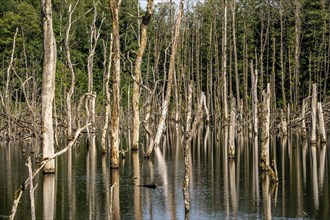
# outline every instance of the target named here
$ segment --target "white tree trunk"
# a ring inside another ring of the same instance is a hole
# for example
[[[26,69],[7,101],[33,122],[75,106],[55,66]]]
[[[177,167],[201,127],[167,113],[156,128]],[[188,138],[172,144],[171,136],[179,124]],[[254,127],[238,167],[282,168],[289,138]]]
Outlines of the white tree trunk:
[[[315,83],[312,86],[312,104],[311,108],[312,116],[312,120],[311,137],[311,141],[310,139],[311,144],[316,144],[316,122],[317,118],[316,114],[317,104],[317,87]]]
[[[302,123],[301,134],[303,139],[306,139],[306,123],[305,119],[306,107],[306,99],[303,99],[302,106],[302,113],[301,117]]]
[[[325,143],[326,141],[326,136],[324,120],[322,104],[323,103],[319,102],[317,104],[318,115],[319,123],[319,129],[320,133],[321,143]]]
[[[222,47],[222,68],[223,92],[223,108],[225,124],[227,124],[228,116],[228,101],[227,97],[228,93],[227,82],[227,0],[225,0],[224,3],[224,7],[223,28]]]
[[[258,73],[257,68],[254,72],[253,69],[253,64],[251,61],[251,71],[252,95],[252,105],[253,123],[253,134],[256,135],[258,134],[258,99],[257,95],[258,81]]]
[[[232,97],[231,103],[230,116],[230,120],[229,137],[229,145],[228,158],[231,159],[235,158],[235,137],[236,119],[236,110],[235,105],[236,101],[234,97]]]
[[[112,33],[110,36],[110,44],[108,66],[104,77],[105,77],[104,83],[105,85],[105,92],[106,96],[105,105],[105,113],[104,124],[102,132],[101,141],[102,154],[105,154],[106,152],[106,136],[108,128],[109,121],[110,105],[110,96],[109,85],[111,68],[112,56]],[[104,63],[106,64],[106,53],[107,49],[105,45],[104,47],[104,51],[105,57]],[[106,65],[103,66],[105,67]]]
[[[43,30],[43,48],[44,52],[43,63],[42,95],[42,112],[41,116],[42,122],[42,128],[41,135],[43,150],[43,159],[47,158],[54,154],[54,142],[53,119],[52,104],[53,104],[55,88],[55,82],[56,60],[56,43],[53,31],[52,16],[52,9],[51,0],[42,0]],[[55,164],[54,160],[50,160],[46,165],[44,169],[44,173],[55,173]]]

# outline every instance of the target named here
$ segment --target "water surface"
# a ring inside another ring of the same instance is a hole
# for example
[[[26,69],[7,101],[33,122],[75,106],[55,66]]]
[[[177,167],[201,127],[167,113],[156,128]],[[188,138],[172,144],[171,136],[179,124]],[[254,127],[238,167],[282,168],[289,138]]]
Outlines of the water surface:
[[[259,168],[260,140],[244,133],[238,135],[235,149],[236,155],[235,159],[228,159],[228,132],[212,128],[201,128],[192,143],[191,156],[192,165],[190,171],[191,176],[190,187],[191,201],[189,219],[211,219],[234,218],[254,219],[275,218],[306,218],[328,219],[330,215],[329,168],[329,144],[312,146],[293,133],[289,137],[271,136],[271,157],[276,160],[279,177],[279,182],[275,184],[270,182],[268,176],[262,173]],[[100,145],[95,137],[87,144],[86,138],[81,138],[79,145],[57,159],[56,175],[39,175],[34,182],[38,185],[35,194],[37,219],[109,219],[109,215],[116,219],[185,219],[182,189],[184,171],[182,139],[182,135],[174,129],[165,138],[161,148],[156,149],[149,160],[143,159],[142,152],[136,153],[128,151],[126,159],[121,159],[119,170],[109,170],[110,162],[108,156],[101,156]],[[32,143],[13,142],[0,144],[0,219],[5,219],[10,213],[15,192],[26,179],[28,175],[26,163],[28,156],[35,163],[38,152],[30,153]],[[18,207],[16,219],[30,219],[30,203],[28,190],[25,191]],[[154,183],[158,187],[154,189],[136,186],[136,185]],[[126,141],[122,140],[122,148],[126,149]]]

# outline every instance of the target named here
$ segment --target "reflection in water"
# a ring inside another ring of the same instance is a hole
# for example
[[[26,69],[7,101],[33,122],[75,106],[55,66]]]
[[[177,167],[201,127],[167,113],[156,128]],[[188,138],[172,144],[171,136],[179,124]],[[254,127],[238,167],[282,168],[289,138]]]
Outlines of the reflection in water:
[[[323,192],[323,188],[325,172],[325,167],[326,151],[326,144],[324,143],[322,143],[319,149],[320,149],[320,157],[319,161],[320,159],[319,178],[319,188],[321,192]]]
[[[132,152],[133,165],[134,181],[134,205],[135,215],[136,219],[142,219],[141,216],[141,188],[137,186],[141,184],[140,171],[140,165],[138,152]]]
[[[313,196],[314,206],[317,211],[319,208],[319,200],[318,183],[318,179],[317,164],[316,147],[317,146],[312,145],[311,147],[312,165],[312,171],[311,169],[312,176],[313,192]]]
[[[253,191],[252,189],[253,195],[253,201],[259,201],[260,194],[259,193],[259,165],[258,148],[258,137],[256,134],[253,139],[254,139],[253,146],[252,144],[252,149],[253,155],[252,153],[253,159],[253,170],[252,172],[253,176],[252,182]]]
[[[223,147],[224,151],[223,158],[223,166],[224,171],[223,173],[224,187],[224,191],[225,209],[226,217],[229,217],[229,198],[228,191],[229,193],[228,186],[228,127],[226,127],[224,133],[224,143]]]
[[[271,211],[271,199],[269,186],[270,184],[269,175],[268,175],[265,173],[263,173],[262,176],[263,180],[262,185],[263,205],[263,211],[264,213],[263,218],[268,220],[271,219],[272,216]]]
[[[95,200],[97,200],[97,194],[95,193],[96,189],[96,142],[95,135],[91,135],[89,139],[89,145],[88,154],[86,160],[87,168],[86,166],[87,180],[86,190],[87,192],[87,197],[89,212],[89,219],[96,219],[98,213],[94,212],[96,211],[96,204]]]
[[[104,209],[106,210],[105,213],[105,217],[106,219],[110,219],[110,191],[111,187],[109,183],[110,180],[108,170],[107,164],[106,155],[102,154],[102,175],[104,184],[105,192],[105,196]]]
[[[260,145],[260,137],[249,136],[243,131],[237,136],[236,157],[233,161],[228,159],[228,133],[224,128],[210,127],[200,127],[192,142],[191,155],[190,219],[218,219],[231,218],[244,219],[283,218],[302,218],[306,212],[309,218],[322,219],[328,219],[330,212],[328,208],[330,199],[329,174],[330,144],[310,146],[309,142],[301,140],[299,136],[291,134],[287,137],[273,136],[271,140],[271,156],[277,160],[279,180],[278,185],[269,183],[269,179],[261,177],[259,169]],[[125,161],[118,170],[109,170],[109,155],[103,156],[98,154],[99,146],[92,140],[87,148],[84,142],[67,153],[58,158],[56,175],[37,176],[35,183],[39,183],[35,193],[37,219],[110,219],[111,214],[114,219],[184,219],[184,206],[182,190],[184,171],[182,137],[179,131],[170,131],[167,138],[167,146],[161,146],[149,160],[143,160],[143,152],[129,152]],[[0,217],[9,215],[15,191],[28,176],[25,162],[29,155],[35,161],[35,154],[30,154],[30,148],[26,146],[26,152],[22,153],[22,143],[0,143],[0,168]],[[17,219],[24,219],[30,215],[29,194],[24,192],[16,214]],[[156,189],[136,187],[140,183],[157,183]]]
[[[55,199],[56,175],[52,174],[48,175],[44,175],[43,178],[43,219],[51,220],[54,219],[55,215]]]
[[[112,187],[111,187],[113,191],[112,192],[111,206],[110,213],[110,219],[119,220],[121,215],[120,214],[120,195],[119,186],[120,188],[119,179],[119,173],[118,169],[112,169],[111,172],[111,183]]]

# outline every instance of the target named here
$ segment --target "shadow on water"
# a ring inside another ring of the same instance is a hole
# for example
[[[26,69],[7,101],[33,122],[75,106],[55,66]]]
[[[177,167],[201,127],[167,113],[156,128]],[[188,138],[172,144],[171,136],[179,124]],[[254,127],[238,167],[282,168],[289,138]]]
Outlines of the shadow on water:
[[[57,169],[55,175],[38,175],[34,183],[38,184],[35,194],[35,203],[37,219],[186,219],[211,219],[234,218],[269,219],[276,217],[281,218],[309,218],[326,219],[330,216],[329,165],[330,154],[329,150],[330,144],[321,144],[311,145],[294,133],[287,136],[270,136],[270,157],[277,162],[279,182],[275,184],[259,169],[260,139],[244,132],[237,134],[235,142],[235,159],[228,158],[228,130],[209,127],[200,127],[192,142],[190,157],[192,165],[190,169],[190,213],[185,217],[182,187],[184,174],[183,147],[183,137],[180,128],[169,129],[160,148],[156,148],[150,159],[144,159],[141,152],[127,152],[127,159],[121,159],[118,171],[109,169],[110,163],[108,155],[102,156],[97,137],[93,136],[87,141],[83,141],[65,154],[56,159]],[[5,219],[10,213],[15,192],[28,176],[26,162],[29,155],[35,167],[38,153],[31,153],[30,143],[12,142],[0,144],[0,219]],[[18,207],[16,219],[30,219],[30,206],[29,193],[25,192]],[[123,139],[122,149],[127,149],[126,143]]]

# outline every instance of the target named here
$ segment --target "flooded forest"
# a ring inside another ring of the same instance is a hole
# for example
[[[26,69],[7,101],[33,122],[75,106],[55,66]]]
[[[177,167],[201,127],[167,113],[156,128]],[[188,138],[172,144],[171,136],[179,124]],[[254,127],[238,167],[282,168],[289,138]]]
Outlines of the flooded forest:
[[[330,97],[329,81],[330,63],[330,2],[325,0],[70,0],[1,0],[0,8],[0,219],[259,219],[285,218],[296,219],[328,219],[330,215]]]

